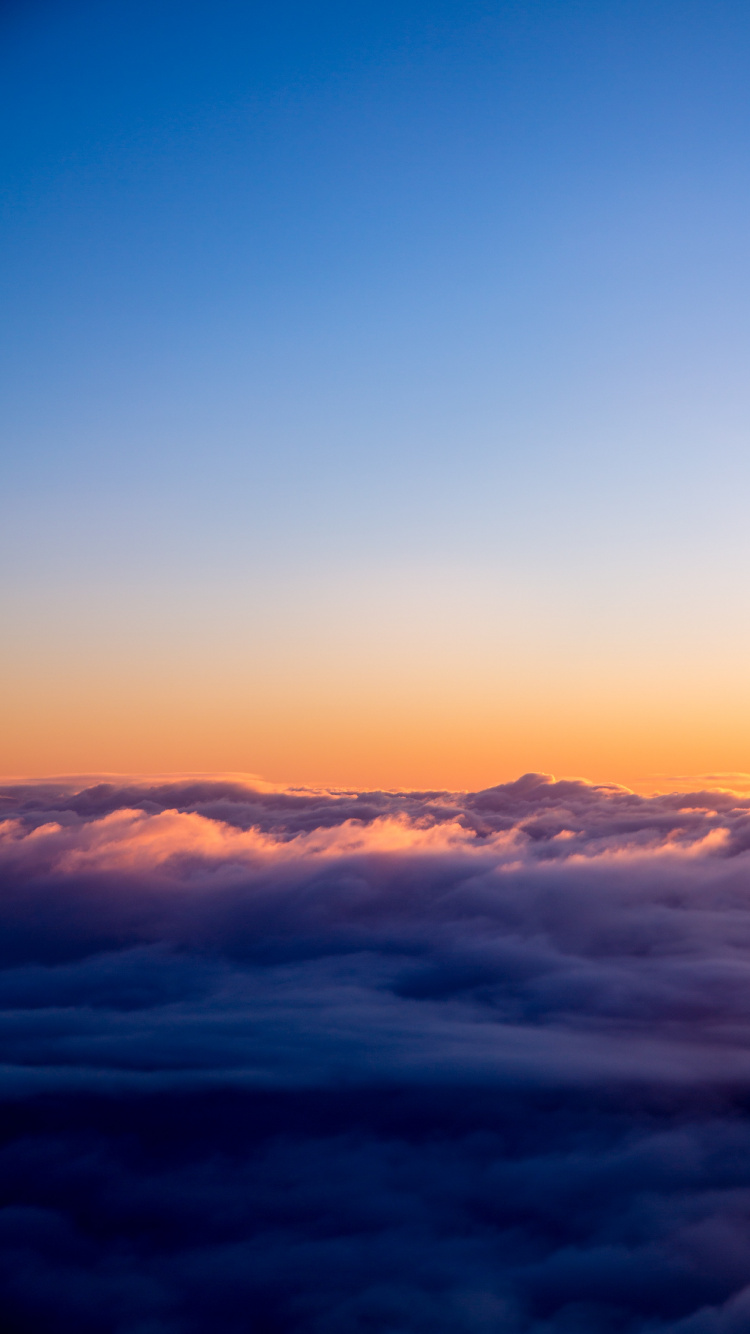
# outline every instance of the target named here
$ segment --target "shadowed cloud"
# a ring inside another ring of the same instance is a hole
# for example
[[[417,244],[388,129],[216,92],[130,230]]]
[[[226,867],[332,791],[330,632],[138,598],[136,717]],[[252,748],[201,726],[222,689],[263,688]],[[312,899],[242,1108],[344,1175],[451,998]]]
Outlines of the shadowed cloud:
[[[349,1334],[444,1331],[450,1334],[740,1334],[750,1316],[750,799],[723,790],[644,798],[620,788],[530,776],[477,794],[279,791],[228,780],[8,786],[2,790],[0,988],[4,1105],[3,1301],[9,1330],[193,1334],[209,1330]]]

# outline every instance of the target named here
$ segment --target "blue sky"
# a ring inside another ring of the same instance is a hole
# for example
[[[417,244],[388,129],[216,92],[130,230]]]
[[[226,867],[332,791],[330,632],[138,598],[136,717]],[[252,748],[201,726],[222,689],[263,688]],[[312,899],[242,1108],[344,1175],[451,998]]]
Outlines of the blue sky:
[[[423,673],[460,643],[466,655],[444,687],[443,713],[470,681],[480,696],[501,678],[506,701],[533,670],[540,701],[560,709],[555,680],[538,673],[550,651],[567,680],[594,664],[601,679],[617,675],[627,654],[637,679],[655,683],[654,711],[686,660],[703,663],[689,690],[705,701],[744,663],[748,396],[749,15],[742,4],[536,3],[390,4],[102,3],[11,4],[2,9],[4,410],[2,475],[6,620],[12,626],[9,689],[36,674],[77,683],[161,661],[162,679],[185,683],[187,712],[233,672],[264,692],[248,656],[294,686],[305,616],[304,653],[323,677],[367,675],[375,641],[388,650],[391,676]],[[89,763],[123,768],[122,746],[104,741]],[[74,768],[84,760],[62,738],[49,763]],[[21,740],[12,744],[12,769],[43,763]],[[61,684],[49,697],[49,729],[70,704]],[[222,767],[226,754],[200,745],[195,767]],[[166,741],[158,767],[172,767]]]

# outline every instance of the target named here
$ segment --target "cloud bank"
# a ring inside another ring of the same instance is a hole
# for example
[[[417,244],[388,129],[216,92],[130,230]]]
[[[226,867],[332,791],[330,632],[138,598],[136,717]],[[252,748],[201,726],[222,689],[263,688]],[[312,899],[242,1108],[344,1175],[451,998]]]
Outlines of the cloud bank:
[[[279,791],[232,781],[16,785],[0,790],[0,1032],[2,1036],[2,1327],[18,1334],[204,1334],[724,1334],[750,1330],[750,799],[721,789],[647,798],[622,790],[528,774],[517,782],[471,794]]]

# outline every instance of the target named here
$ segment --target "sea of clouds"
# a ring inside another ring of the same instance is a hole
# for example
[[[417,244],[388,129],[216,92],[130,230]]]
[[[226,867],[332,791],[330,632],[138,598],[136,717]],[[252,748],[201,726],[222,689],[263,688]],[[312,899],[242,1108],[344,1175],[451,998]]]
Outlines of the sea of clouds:
[[[504,1334],[746,1334],[750,1329],[750,800],[722,790],[645,798],[622,789],[528,775],[516,782],[471,794],[285,790],[230,780],[18,784],[0,789],[0,1032],[2,1036],[0,1326],[8,1334]]]

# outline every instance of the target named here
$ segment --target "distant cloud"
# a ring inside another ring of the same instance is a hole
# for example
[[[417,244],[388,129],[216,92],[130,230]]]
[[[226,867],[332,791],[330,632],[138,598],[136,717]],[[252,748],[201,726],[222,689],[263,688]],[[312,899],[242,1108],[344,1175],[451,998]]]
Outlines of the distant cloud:
[[[0,790],[0,1019],[4,1086],[0,1284],[8,1329],[83,1334],[200,1334],[204,1331],[313,1334],[740,1334],[750,1323],[750,799],[723,789],[656,796],[534,775],[479,793],[294,791],[224,779],[14,785]]]

